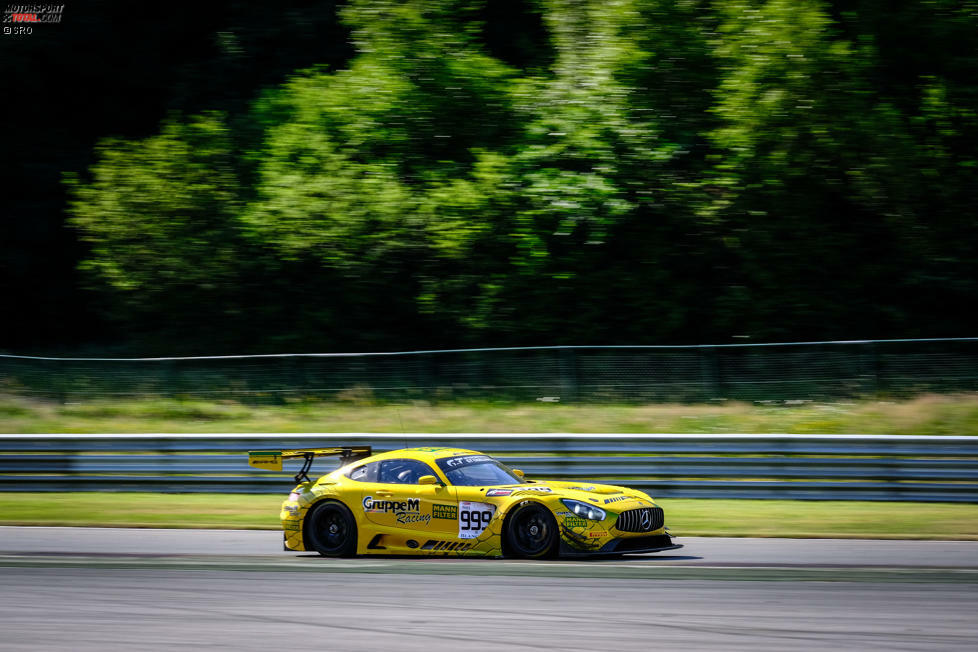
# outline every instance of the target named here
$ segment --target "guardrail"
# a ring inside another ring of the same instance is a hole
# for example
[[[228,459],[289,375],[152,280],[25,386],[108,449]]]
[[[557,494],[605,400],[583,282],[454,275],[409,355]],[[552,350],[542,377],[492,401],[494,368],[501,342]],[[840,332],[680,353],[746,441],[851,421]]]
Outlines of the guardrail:
[[[468,448],[487,452],[537,478],[588,480],[640,488],[658,497],[912,501],[923,502],[978,502],[978,437],[856,435],[528,434],[266,434],[0,435],[0,491],[125,491],[268,493],[287,492],[294,484],[288,469],[282,473],[259,472],[247,465],[246,450],[367,444],[379,451],[420,445]],[[322,475],[336,467],[327,459],[312,470]]]

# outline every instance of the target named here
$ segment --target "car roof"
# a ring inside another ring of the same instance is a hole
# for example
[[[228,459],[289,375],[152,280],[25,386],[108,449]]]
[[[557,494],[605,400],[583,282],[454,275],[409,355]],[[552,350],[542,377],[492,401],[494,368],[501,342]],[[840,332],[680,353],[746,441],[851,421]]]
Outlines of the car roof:
[[[471,450],[449,447],[415,447],[395,450],[377,454],[366,459],[373,461],[387,459],[400,459],[404,458],[415,459],[427,462],[432,462],[438,459],[462,455],[480,455],[485,454],[480,452]]]

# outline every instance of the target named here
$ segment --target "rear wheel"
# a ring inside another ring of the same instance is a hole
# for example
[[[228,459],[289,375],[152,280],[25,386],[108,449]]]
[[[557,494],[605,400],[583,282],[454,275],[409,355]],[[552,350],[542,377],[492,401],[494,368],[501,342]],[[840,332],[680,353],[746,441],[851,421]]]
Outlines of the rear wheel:
[[[506,541],[509,554],[516,557],[537,559],[554,556],[557,550],[558,536],[556,520],[549,510],[541,504],[533,502],[526,502],[517,507],[513,513],[506,520]]]
[[[305,531],[307,548],[313,549],[321,555],[329,557],[345,557],[354,555],[356,550],[357,532],[355,520],[349,509],[341,503],[327,500],[316,505],[306,519]]]

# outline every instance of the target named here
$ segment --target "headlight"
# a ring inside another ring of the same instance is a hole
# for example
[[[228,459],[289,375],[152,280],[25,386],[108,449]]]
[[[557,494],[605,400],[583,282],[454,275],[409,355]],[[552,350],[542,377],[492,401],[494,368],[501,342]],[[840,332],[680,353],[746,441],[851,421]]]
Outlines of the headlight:
[[[597,507],[581,501],[566,499],[560,500],[573,514],[586,519],[600,521],[605,519],[606,515],[605,511]]]

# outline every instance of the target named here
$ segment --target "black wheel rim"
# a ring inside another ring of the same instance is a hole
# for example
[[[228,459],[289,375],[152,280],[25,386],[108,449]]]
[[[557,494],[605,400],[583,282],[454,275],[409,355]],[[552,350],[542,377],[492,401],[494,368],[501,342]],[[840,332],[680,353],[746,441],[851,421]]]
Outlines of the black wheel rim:
[[[323,548],[329,551],[336,551],[342,549],[349,537],[349,524],[343,514],[337,509],[330,507],[320,509],[315,522],[314,531],[316,539]]]
[[[520,553],[526,555],[533,556],[545,553],[551,544],[553,533],[552,525],[545,512],[539,508],[529,508],[518,514],[513,525],[514,542]]]

